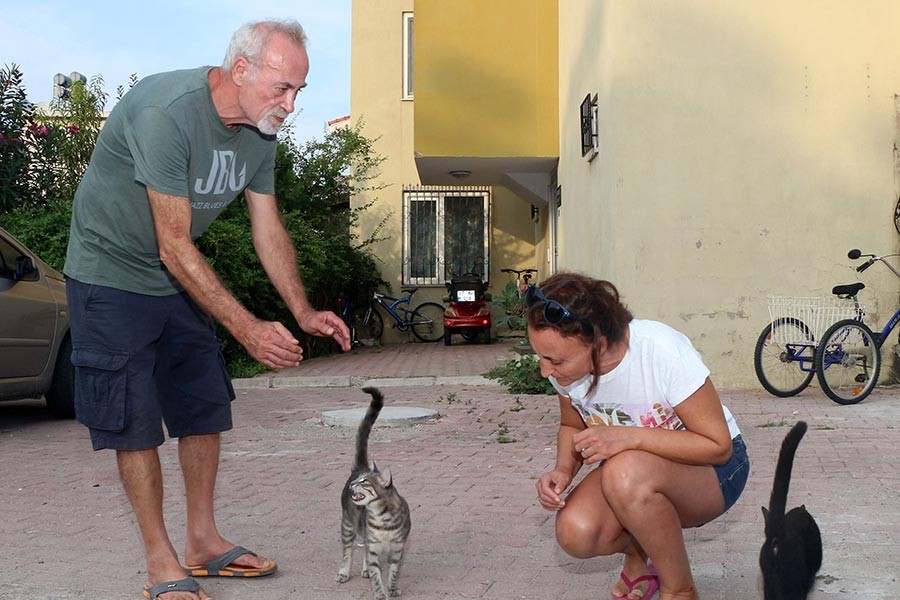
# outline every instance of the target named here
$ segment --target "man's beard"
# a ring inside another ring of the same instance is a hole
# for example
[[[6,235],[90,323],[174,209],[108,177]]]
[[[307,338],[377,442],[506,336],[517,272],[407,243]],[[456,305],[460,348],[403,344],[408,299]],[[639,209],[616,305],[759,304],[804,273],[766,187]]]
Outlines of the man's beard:
[[[283,120],[288,117],[289,113],[280,108],[274,108],[262,117],[257,124],[259,131],[266,135],[276,135],[283,124]],[[276,116],[282,120],[276,120]]]

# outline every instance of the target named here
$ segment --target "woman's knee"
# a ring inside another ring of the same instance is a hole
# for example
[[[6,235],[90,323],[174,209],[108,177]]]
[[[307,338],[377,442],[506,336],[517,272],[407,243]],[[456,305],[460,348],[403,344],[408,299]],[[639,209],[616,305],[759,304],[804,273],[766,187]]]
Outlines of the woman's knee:
[[[605,496],[612,506],[634,506],[646,500],[656,491],[654,487],[653,470],[647,459],[647,453],[640,451],[626,451],[611,458],[605,463],[602,469],[602,484]]]
[[[614,540],[621,534],[622,530],[620,526],[594,521],[575,511],[564,509],[557,514],[556,525],[556,535],[558,544],[566,553],[577,558],[587,558],[612,554],[617,551],[613,546]]]

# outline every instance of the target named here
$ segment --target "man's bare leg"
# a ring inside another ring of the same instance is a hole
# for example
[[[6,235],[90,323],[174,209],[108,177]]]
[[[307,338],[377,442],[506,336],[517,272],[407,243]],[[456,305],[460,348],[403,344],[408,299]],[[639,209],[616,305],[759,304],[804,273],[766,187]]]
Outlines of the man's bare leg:
[[[133,451],[117,451],[117,460],[120,476],[140,529],[145,549],[148,575],[148,585],[183,579],[187,576],[179,562],[166,530],[163,513],[163,486],[161,469],[157,448],[147,450]],[[197,594],[185,592],[171,592],[159,595],[164,600],[197,600]],[[212,600],[201,589],[201,599]]]
[[[232,549],[235,545],[222,537],[217,528],[214,511],[214,492],[218,469],[220,445],[220,434],[190,435],[179,438],[179,457],[184,477],[187,507],[187,529],[185,559],[185,564],[192,566],[200,566]],[[235,565],[258,568],[266,567],[270,562],[264,557],[246,554],[233,561]]]

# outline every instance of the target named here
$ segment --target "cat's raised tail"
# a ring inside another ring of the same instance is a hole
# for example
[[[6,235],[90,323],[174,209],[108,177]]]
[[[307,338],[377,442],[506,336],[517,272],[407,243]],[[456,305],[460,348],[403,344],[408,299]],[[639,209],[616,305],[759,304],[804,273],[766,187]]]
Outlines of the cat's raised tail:
[[[768,538],[775,537],[783,531],[787,499],[790,483],[793,463],[795,454],[800,442],[807,431],[807,424],[803,421],[798,421],[784,438],[776,467],[772,492],[770,499],[768,514],[763,507],[763,512],[766,517],[765,532]]]
[[[368,440],[373,426],[378,417],[383,406],[384,396],[377,388],[371,387],[366,387],[361,390],[371,395],[372,397],[369,407],[358,429],[356,443],[356,455],[354,471],[364,471],[370,469],[368,457]]]

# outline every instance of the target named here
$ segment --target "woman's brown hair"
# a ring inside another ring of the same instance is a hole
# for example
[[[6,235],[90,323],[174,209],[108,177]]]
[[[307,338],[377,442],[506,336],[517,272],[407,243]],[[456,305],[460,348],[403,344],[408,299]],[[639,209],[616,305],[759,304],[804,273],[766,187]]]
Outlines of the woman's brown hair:
[[[589,322],[593,328],[593,334],[587,333],[577,319],[567,318],[556,324],[547,322],[544,318],[544,302],[537,302],[526,310],[526,318],[529,325],[536,330],[551,328],[557,329],[564,336],[579,337],[592,347],[592,360],[594,377],[589,390],[593,390],[599,378],[599,363],[601,352],[601,338],[605,336],[610,346],[623,340],[633,316],[626,306],[621,302],[619,292],[610,281],[595,279],[575,272],[560,272],[544,280],[539,287],[546,297],[559,303],[571,313]]]

